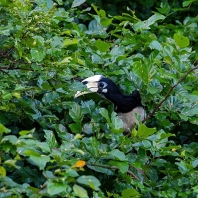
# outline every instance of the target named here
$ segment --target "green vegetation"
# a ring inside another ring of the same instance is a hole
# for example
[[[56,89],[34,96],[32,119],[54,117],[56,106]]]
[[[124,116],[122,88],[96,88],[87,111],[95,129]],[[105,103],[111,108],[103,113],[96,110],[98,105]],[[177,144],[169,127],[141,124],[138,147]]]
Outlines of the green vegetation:
[[[140,197],[186,198],[187,197],[196,198],[198,193],[198,144],[197,140],[198,124],[198,71],[196,67],[198,48],[198,31],[197,0],[175,1],[171,3],[165,0],[130,1],[74,0],[67,1],[59,0],[0,0],[0,7],[0,113],[0,197],[109,197],[135,198]],[[110,78],[120,86],[124,93],[130,93],[135,89],[139,89],[148,116],[153,112],[139,128],[132,131],[130,135],[123,133],[122,126],[116,116],[111,103],[92,94],[74,101],[75,92],[87,89],[80,80],[95,74],[102,74]]]

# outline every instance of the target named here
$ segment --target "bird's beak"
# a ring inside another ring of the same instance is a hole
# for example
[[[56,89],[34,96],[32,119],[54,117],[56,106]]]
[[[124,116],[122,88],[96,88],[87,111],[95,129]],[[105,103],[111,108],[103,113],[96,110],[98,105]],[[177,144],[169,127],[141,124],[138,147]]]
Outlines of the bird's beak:
[[[98,89],[98,81],[102,79],[104,77],[101,75],[96,75],[89,77],[83,80],[82,82],[85,86],[86,84],[86,86],[89,91],[79,91],[75,94],[75,98],[76,98],[82,95],[90,93],[97,93]]]

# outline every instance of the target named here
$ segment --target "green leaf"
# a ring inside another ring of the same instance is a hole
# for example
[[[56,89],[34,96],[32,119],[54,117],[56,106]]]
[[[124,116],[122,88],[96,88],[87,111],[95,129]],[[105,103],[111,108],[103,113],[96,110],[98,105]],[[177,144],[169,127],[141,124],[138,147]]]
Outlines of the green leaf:
[[[112,112],[111,117],[111,123],[109,124],[110,128],[111,131],[116,134],[121,133],[124,131],[123,128],[123,121],[119,118],[115,112]]]
[[[183,114],[186,116],[191,116],[189,117],[193,116],[198,115],[198,104],[193,106],[183,108],[180,115]]]
[[[11,131],[11,130],[7,128],[0,123],[0,134],[5,133],[10,133]]]
[[[188,46],[189,44],[189,39],[186,37],[180,34],[176,33],[174,35],[174,39],[176,43],[180,48],[184,48]]]
[[[162,15],[158,13],[156,13],[147,20],[138,22],[139,23],[134,24],[133,28],[136,32],[137,31],[145,29],[150,29],[150,26],[156,22],[156,21],[165,19],[165,16]]]
[[[155,94],[160,93],[163,88],[161,84],[156,80],[154,80],[150,83],[149,84],[149,85],[147,89],[149,93],[150,92],[151,94]]]
[[[75,122],[80,123],[81,123],[81,122],[83,119],[84,115],[80,106],[81,105],[79,105],[75,103],[72,105],[72,109],[69,110],[69,114]]]
[[[12,94],[8,92],[3,92],[2,97],[4,100],[10,100],[12,98]]]
[[[142,196],[134,189],[126,189],[122,191],[122,198],[138,198]]]
[[[65,183],[61,183],[61,182],[59,183],[54,181],[54,182],[49,180],[47,183],[47,194],[48,192],[50,196],[57,195],[62,192],[65,192],[68,187],[69,186]]]
[[[25,150],[23,153],[23,155],[28,156],[35,156],[40,157],[40,154],[37,152],[33,150],[29,149]]]
[[[50,157],[45,155],[35,156],[37,155],[29,155],[28,161],[32,164],[37,166],[40,170],[44,170],[46,166],[47,162],[51,161],[50,160]]]
[[[72,57],[68,57],[64,58],[61,62],[58,63],[61,64],[70,63],[72,59]]]
[[[82,131],[82,127],[80,123],[78,121],[77,123],[73,123],[69,125],[69,127],[73,133],[81,133]]]
[[[155,133],[156,132],[156,128],[149,128],[145,126],[147,125],[141,124],[140,124],[138,128],[137,135],[141,138],[146,138],[151,135]]]
[[[35,132],[35,128],[31,130],[23,130],[19,132],[20,136],[22,136],[26,135],[30,133],[34,133]]]
[[[72,8],[77,7],[84,3],[86,0],[74,0],[72,4]]]
[[[109,36],[108,35],[106,32],[106,29],[96,20],[95,19],[91,21],[88,26],[88,31],[87,29],[86,34],[91,35],[96,35],[101,38],[105,38]]]
[[[86,149],[89,153],[92,153],[90,154],[97,158],[99,155],[99,143],[95,137],[92,137],[88,139],[87,138],[83,138],[83,140],[82,144]]]
[[[151,180],[151,181],[156,183],[158,179],[157,171],[154,169],[149,169],[147,173],[147,174]]]
[[[77,173],[78,172],[73,169],[71,168],[67,170],[67,174],[71,177],[78,177],[80,175]]]
[[[149,45],[149,46],[151,49],[155,49],[159,51],[163,50],[162,49],[162,48],[161,44],[157,41],[156,40],[152,41]]]
[[[193,161],[192,160],[192,164],[193,168],[196,168],[198,165],[198,159],[197,159]]]
[[[17,161],[18,160],[7,160],[3,163],[11,167],[13,167],[17,169],[20,169],[21,167],[16,165]]]
[[[188,120],[193,124],[194,124],[198,125],[198,118],[193,118],[193,117]]]
[[[45,104],[55,103],[58,102],[59,94],[56,92],[52,92],[44,94],[43,99],[42,97],[42,102]],[[50,90],[51,90],[51,87],[47,87],[49,86],[45,87],[46,88]],[[43,82],[42,86],[42,88],[44,84]]]
[[[30,51],[32,58],[37,61],[40,62],[45,58],[46,54],[45,55],[45,50],[43,49],[36,49],[32,48]]]
[[[99,111],[102,116],[107,120],[108,124],[110,124],[110,119],[108,113],[108,111],[104,108],[100,108]]]
[[[126,159],[125,154],[119,150],[117,149],[114,150],[109,152],[109,154],[113,156],[117,159],[121,161],[125,161]]]
[[[105,26],[109,26],[112,22],[112,19],[106,18],[108,17],[104,17],[102,18],[101,18],[100,22],[102,26],[107,27]]]
[[[154,66],[152,65],[154,64],[146,64],[144,60],[144,64],[142,61],[135,61],[133,64],[133,70],[136,75],[142,79],[145,84],[149,84],[150,83],[152,78],[155,76],[156,70]]]
[[[51,0],[47,0],[47,6],[49,9],[53,8],[53,6],[54,2]]]
[[[112,162],[110,164],[113,166],[115,166],[119,168],[119,169],[122,173],[126,173],[127,172],[129,168],[129,164],[126,162],[110,161]]]
[[[186,0],[188,1],[183,1],[182,6],[185,7],[189,6],[190,4],[197,1],[198,0]]]
[[[177,162],[175,163],[178,167],[181,173],[184,174],[188,172],[188,169],[185,162],[181,161],[182,162]]]
[[[86,190],[80,186],[75,184],[74,184],[73,188],[74,192],[76,195],[76,196],[81,198],[88,197],[88,194]]]
[[[106,15],[105,11],[101,9],[98,11],[98,7],[93,4],[90,5],[94,8],[94,9],[98,16],[102,17],[100,18],[106,17]]]
[[[100,184],[101,186],[100,182],[96,177],[92,176],[88,176],[82,175],[84,176],[80,176],[77,180],[78,183],[85,185],[93,189],[98,191],[99,189]]]
[[[122,47],[114,46],[116,47],[113,47],[110,53],[112,55],[116,57],[123,55],[124,55],[125,51],[125,49],[122,45]]]
[[[75,38],[73,39],[65,39],[63,43],[63,46],[67,46],[66,47],[70,45],[73,45],[78,44],[78,40]]]
[[[52,149],[58,147],[58,143],[57,142],[54,134],[53,131],[49,130],[44,130],[45,134],[46,142],[47,140],[47,145]]]
[[[98,39],[95,43],[96,48],[97,48],[99,51],[104,52],[108,51],[111,45],[105,42],[101,41],[101,39]]]
[[[16,136],[12,135],[8,135],[6,136],[3,138],[2,138],[1,142],[6,142],[7,141],[14,145],[16,145],[16,144],[18,140]]]

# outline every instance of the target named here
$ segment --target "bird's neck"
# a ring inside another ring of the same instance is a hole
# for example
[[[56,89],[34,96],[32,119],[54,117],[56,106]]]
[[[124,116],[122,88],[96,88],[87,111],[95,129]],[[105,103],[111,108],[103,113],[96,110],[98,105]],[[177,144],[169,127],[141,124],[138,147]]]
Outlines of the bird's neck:
[[[141,100],[139,100],[136,98],[130,95],[131,96],[120,94],[108,94],[104,96],[111,101],[112,102],[113,102],[116,107],[116,112],[126,113],[132,111],[135,107],[139,106],[143,106],[141,104]]]

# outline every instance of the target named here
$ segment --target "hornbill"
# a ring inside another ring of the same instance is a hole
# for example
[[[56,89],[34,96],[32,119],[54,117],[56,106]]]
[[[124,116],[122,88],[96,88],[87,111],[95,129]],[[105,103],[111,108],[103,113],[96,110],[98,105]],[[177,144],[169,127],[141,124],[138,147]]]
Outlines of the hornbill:
[[[140,95],[138,90],[134,90],[131,95],[123,95],[118,87],[112,80],[101,75],[94,75],[83,80],[82,83],[87,86],[87,87],[91,92],[95,92],[111,101],[115,106],[115,112],[117,112],[118,116],[123,122],[123,128],[125,132],[129,132],[128,131],[133,129],[134,128],[134,124],[137,123],[138,125],[138,121],[136,117],[136,113],[140,115],[140,120],[143,120],[145,117],[145,111],[141,103],[141,100]],[[89,93],[90,92],[84,91],[82,92],[78,91],[75,95],[75,97]]]

